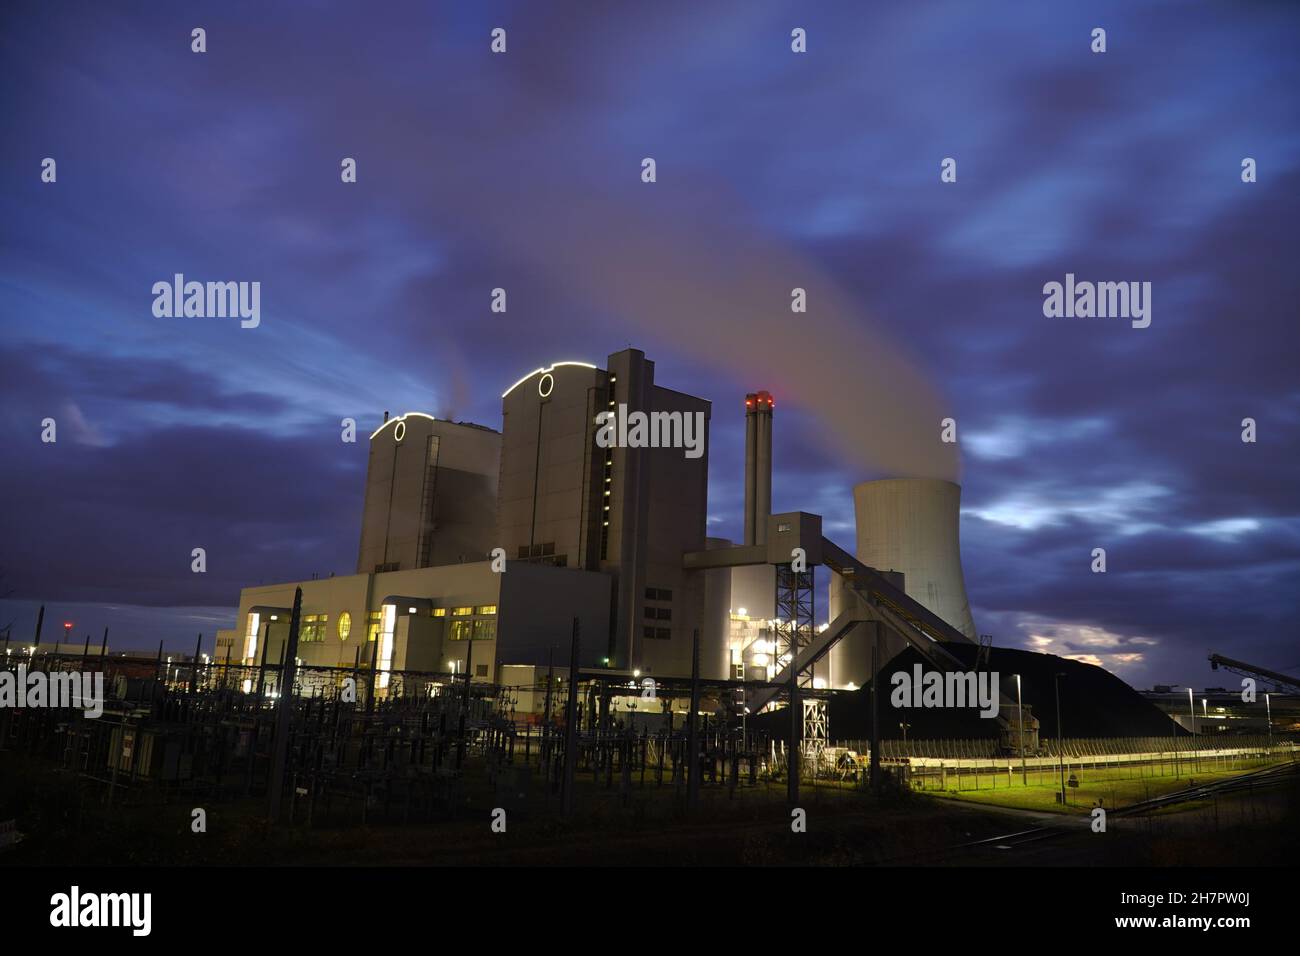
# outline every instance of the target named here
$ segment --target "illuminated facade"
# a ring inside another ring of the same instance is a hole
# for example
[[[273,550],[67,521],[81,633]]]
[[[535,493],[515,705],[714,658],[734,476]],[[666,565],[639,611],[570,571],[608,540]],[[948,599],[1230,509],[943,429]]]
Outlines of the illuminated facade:
[[[510,560],[606,573],[611,579],[611,622],[591,639],[600,640],[611,667],[653,674],[689,674],[692,633],[703,626],[705,582],[682,569],[682,553],[705,547],[708,460],[706,430],[703,455],[690,459],[681,448],[598,447],[596,416],[622,405],[634,411],[701,414],[707,425],[711,403],[655,384],[655,365],[635,348],[610,354],[604,369],[580,362],[562,362],[532,372],[515,382],[503,395],[503,433],[497,535]]]
[[[596,414],[619,403],[640,411],[708,415],[710,403],[654,384],[654,363],[632,349],[609,356],[606,369],[582,362],[557,362],[518,379],[503,395],[503,431],[411,413],[384,422],[371,436],[358,565],[355,575],[243,589],[237,627],[218,636],[233,662],[278,661],[287,637],[295,586],[304,589],[297,656],[307,665],[376,668],[381,691],[392,671],[463,672],[468,659],[475,680],[497,680],[499,666],[543,664],[553,647],[566,662],[573,617],[580,620],[584,664],[664,675],[689,674],[693,631],[720,648],[725,621],[704,629],[705,578],[682,570],[682,553],[704,547],[708,452],[688,458],[680,448],[600,448]]]

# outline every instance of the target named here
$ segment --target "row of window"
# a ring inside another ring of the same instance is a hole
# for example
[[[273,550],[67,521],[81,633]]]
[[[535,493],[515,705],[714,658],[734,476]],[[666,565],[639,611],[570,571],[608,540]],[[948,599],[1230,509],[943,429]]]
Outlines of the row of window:
[[[655,601],[672,601],[672,593],[671,589],[649,588],[645,588],[645,599]]]
[[[530,546],[526,545],[520,546],[518,550],[518,560],[526,561],[530,563],[563,568],[567,566],[567,554],[556,555],[554,542]]]
[[[299,643],[319,643],[325,640],[328,621],[328,615],[322,614],[312,614],[302,616],[299,628]]]
[[[647,606],[644,609],[644,616],[646,620],[671,620],[671,608],[662,607],[658,608]]]
[[[449,640],[453,641],[474,640],[492,640],[496,638],[497,623],[494,619],[486,618],[479,618],[468,620],[452,620],[448,634]]]
[[[328,633],[329,614],[308,614],[301,617],[299,628],[299,643],[323,643]],[[449,612],[452,617],[493,616],[497,614],[497,604],[476,606],[462,606],[451,608],[432,608],[429,615],[436,618],[446,618]],[[375,641],[382,628],[382,611],[368,611],[367,616],[367,642]],[[347,611],[342,611],[337,619],[336,632],[339,639],[345,641],[350,637],[352,623],[351,614]],[[475,632],[473,640],[495,638],[495,621],[475,621],[464,623],[491,624],[490,635],[484,636],[486,628]],[[453,640],[464,638],[453,636]],[[453,631],[457,622],[453,622]]]
[[[546,542],[548,543],[529,545],[521,545],[518,549],[518,559],[522,560],[546,556],[554,555],[555,551],[555,546],[554,542]]]
[[[643,637],[646,639],[663,640],[667,640],[671,639],[671,628],[645,626],[643,629]]]

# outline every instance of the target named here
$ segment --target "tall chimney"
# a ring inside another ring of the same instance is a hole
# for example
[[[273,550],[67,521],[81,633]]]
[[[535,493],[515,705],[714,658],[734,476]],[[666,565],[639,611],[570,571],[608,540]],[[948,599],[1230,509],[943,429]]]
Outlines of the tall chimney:
[[[745,545],[764,544],[766,540],[766,521],[771,512],[772,435],[772,411],[774,404],[771,394],[765,390],[746,395]]]

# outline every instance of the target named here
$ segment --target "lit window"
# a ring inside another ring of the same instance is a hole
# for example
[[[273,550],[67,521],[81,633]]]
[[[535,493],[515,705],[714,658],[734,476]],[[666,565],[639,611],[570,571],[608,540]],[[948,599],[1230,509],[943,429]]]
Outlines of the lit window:
[[[497,612],[497,605],[484,605],[477,608],[476,613],[482,615],[495,615]]]
[[[474,611],[472,606],[466,606],[464,607],[456,607],[452,609],[452,616],[467,616],[472,615]]]
[[[351,615],[347,610],[340,613],[337,622],[337,632],[340,640],[347,640],[351,629]]]
[[[436,617],[445,617],[447,612],[445,608],[433,608],[431,611],[431,616]]]

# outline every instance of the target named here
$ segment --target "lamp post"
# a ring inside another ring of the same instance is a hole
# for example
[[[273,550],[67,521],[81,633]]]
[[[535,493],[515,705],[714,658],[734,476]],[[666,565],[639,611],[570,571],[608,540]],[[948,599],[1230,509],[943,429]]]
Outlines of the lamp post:
[[[1057,672],[1054,676],[1055,699],[1058,739],[1058,763],[1060,771],[1061,793],[1061,801],[1063,807],[1066,803],[1066,786],[1063,759],[1063,734],[1060,707],[1059,681],[1064,675]]]
[[[904,722],[900,722],[899,726],[902,732],[902,738],[904,753],[905,756],[907,752],[907,731],[911,725]]]
[[[1022,700],[1022,680],[1020,674],[1016,674],[1017,688],[1018,719],[1019,735],[1019,748],[1022,770],[1022,786],[1027,787],[1027,774],[1024,741],[1023,711]]]
[[[1270,694],[1266,693],[1265,696],[1268,727],[1267,732],[1269,745],[1271,749],[1272,734]]]
[[[1197,728],[1194,707],[1193,689],[1189,686],[1188,690],[1189,704],[1189,711],[1191,723],[1191,730],[1193,737],[1193,746],[1197,772],[1199,772],[1199,751],[1196,745]]]

